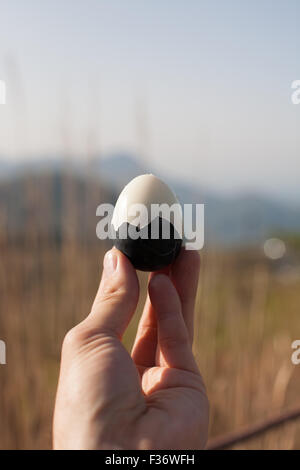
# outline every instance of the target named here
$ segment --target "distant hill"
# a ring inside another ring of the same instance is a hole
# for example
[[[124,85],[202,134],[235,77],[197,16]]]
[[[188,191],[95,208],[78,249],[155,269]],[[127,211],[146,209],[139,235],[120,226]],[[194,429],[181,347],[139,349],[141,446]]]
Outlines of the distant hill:
[[[284,232],[300,232],[300,206],[297,208],[277,202],[256,194],[229,196],[219,196],[206,188],[196,187],[183,181],[173,180],[165,175],[157,173],[154,168],[149,170],[162,178],[171,186],[181,203],[205,203],[206,239],[218,243],[234,244],[255,243],[259,242],[273,233]],[[105,180],[111,182],[118,191],[129,181],[136,176],[145,172],[144,167],[130,156],[125,154],[112,156],[99,162],[100,173]]]
[[[68,218],[68,207],[76,206],[78,231],[84,225],[85,236],[94,237],[96,224],[95,209],[100,202],[115,202],[119,192],[131,179],[138,175],[150,171],[165,180],[173,189],[182,203],[205,203],[205,224],[206,242],[235,245],[259,243],[265,238],[275,233],[288,232],[300,232],[300,207],[296,208],[256,194],[247,194],[231,196],[221,196],[205,188],[196,187],[183,181],[175,180],[157,172],[155,168],[147,170],[131,154],[115,154],[107,158],[95,158],[90,163],[88,172],[78,160],[69,168],[65,168],[59,159],[48,157],[33,163],[16,166],[0,161],[0,207],[10,215],[6,220],[10,230],[21,232],[26,229],[25,225],[31,210],[28,206],[36,200],[43,201],[47,187],[50,195],[48,215],[40,214],[44,232],[59,234],[64,217]],[[29,204],[24,195],[28,193],[28,187],[31,194]],[[67,206],[63,195],[68,193],[69,202]],[[72,188],[71,193],[65,187]]]

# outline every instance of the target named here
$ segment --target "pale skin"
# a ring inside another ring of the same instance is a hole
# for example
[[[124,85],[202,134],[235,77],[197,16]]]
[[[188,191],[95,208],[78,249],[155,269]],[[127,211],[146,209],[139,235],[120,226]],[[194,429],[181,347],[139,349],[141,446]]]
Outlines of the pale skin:
[[[204,384],[193,355],[192,348],[194,324],[194,307],[199,275],[200,261],[198,252],[182,250],[174,264],[164,271],[150,275],[147,298],[131,354],[123,346],[121,339],[136,308],[139,296],[139,285],[136,273],[126,256],[114,248],[105,255],[102,278],[91,312],[85,320],[71,330],[66,336],[62,350],[61,368],[55,408],[53,433],[54,449],[203,449],[207,441],[209,406]]]

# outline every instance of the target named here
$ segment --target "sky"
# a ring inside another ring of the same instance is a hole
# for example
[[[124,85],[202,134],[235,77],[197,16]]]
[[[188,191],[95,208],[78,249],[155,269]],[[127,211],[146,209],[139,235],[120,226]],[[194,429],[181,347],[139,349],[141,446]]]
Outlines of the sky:
[[[5,80],[7,89],[7,103],[0,106],[0,158],[22,161],[47,155],[71,154],[83,159],[92,152],[105,156],[121,151],[137,155],[145,165],[181,179],[222,192],[256,191],[287,199],[300,200],[300,105],[291,104],[292,82],[300,79],[300,2],[296,0],[153,0],[149,1],[133,0],[0,0],[0,79]]]

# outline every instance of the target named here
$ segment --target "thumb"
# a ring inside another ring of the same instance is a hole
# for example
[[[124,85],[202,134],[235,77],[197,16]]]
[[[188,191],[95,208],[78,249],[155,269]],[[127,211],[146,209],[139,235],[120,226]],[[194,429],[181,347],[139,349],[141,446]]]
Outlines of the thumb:
[[[103,332],[110,335],[117,336],[121,338],[134,312],[137,305],[139,294],[139,285],[136,272],[127,257],[114,247],[113,249],[107,252],[104,258],[102,278],[100,284],[91,312],[86,320],[90,328],[94,329],[99,333]]]

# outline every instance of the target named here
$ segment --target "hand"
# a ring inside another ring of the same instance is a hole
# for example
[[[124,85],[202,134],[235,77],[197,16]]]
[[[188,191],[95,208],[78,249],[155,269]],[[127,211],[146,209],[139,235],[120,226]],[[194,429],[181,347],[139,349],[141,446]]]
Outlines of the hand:
[[[68,333],[63,345],[60,376],[54,415],[54,449],[197,449],[205,447],[208,430],[208,402],[204,385],[192,352],[194,305],[199,275],[199,255],[195,252],[182,250],[175,263],[167,271],[151,274],[148,289],[148,296],[139,325],[131,357],[121,342],[122,336],[136,308],[139,295],[139,286],[136,272],[127,258],[119,250],[113,249],[105,255],[102,279],[91,312],[87,318]]]

